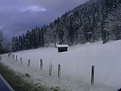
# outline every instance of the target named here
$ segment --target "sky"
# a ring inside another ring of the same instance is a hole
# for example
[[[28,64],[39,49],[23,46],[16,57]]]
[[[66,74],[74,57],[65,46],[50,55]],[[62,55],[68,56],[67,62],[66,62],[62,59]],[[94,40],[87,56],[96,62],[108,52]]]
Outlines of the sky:
[[[46,25],[53,21],[58,17],[59,17],[65,13],[66,12],[74,8],[79,5],[84,3],[89,0],[0,0],[0,31],[3,31],[4,35],[6,38],[10,38],[17,35],[24,33],[28,30],[32,30],[31,29],[36,27],[40,27],[44,25]]]

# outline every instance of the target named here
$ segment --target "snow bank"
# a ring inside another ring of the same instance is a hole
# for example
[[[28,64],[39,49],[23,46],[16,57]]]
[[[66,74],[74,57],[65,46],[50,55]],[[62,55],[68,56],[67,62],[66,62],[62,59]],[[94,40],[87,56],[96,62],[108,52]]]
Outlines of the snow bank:
[[[115,90],[121,88],[121,55],[121,41],[114,41],[116,42],[106,43],[108,44],[103,44],[100,42],[94,43],[92,44],[88,43],[84,45],[79,45],[71,47],[70,47],[68,52],[58,53],[57,48],[42,48],[31,50],[16,52],[13,54],[18,55],[18,58],[22,57],[23,59],[23,63],[22,63],[18,60],[17,62],[11,58],[6,58],[6,55],[3,55],[4,58],[2,62],[7,65],[14,69],[16,71],[23,73],[27,73],[31,75],[31,80],[32,80],[36,83],[41,83],[39,84],[45,85],[49,87],[61,87],[62,89],[66,89],[66,91],[117,91]],[[90,85],[91,67],[93,64],[95,67],[95,79],[94,86],[92,86]],[[57,67],[59,63],[61,66],[61,77],[60,80],[57,76]],[[39,64],[41,57],[43,60],[43,65],[44,67],[42,72],[39,68]],[[49,64],[51,63],[53,67],[52,76],[49,76]],[[29,59],[31,60],[31,64],[30,67],[27,67],[27,60]]]

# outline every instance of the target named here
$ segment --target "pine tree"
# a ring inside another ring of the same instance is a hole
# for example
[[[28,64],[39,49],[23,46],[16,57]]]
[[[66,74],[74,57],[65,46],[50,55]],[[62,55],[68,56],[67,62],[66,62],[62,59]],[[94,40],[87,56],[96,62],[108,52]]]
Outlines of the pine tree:
[[[17,37],[13,37],[12,40],[12,51],[18,51],[19,50],[18,47],[18,38]]]
[[[3,34],[1,30],[0,33],[0,54],[3,53],[4,53],[3,44]]]

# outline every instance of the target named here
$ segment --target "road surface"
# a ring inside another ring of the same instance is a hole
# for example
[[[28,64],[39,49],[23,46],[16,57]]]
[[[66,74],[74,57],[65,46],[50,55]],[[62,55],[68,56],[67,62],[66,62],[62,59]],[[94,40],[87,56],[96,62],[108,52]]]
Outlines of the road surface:
[[[10,86],[5,80],[2,76],[1,74],[0,77],[0,91],[14,91]]]

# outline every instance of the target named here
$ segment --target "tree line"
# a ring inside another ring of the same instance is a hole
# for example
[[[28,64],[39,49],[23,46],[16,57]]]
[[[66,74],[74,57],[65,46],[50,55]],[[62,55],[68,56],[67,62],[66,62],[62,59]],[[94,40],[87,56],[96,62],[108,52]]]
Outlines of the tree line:
[[[0,30],[0,54],[6,53],[10,51],[11,51],[11,43],[9,42],[8,41],[4,36],[3,32]]]
[[[41,29],[36,27],[35,29],[32,29],[32,31],[29,31],[28,29],[27,33],[17,36],[15,36],[13,37],[11,42],[12,50],[13,51],[17,51],[31,49],[40,47],[44,47],[44,34],[45,30],[43,26]]]

